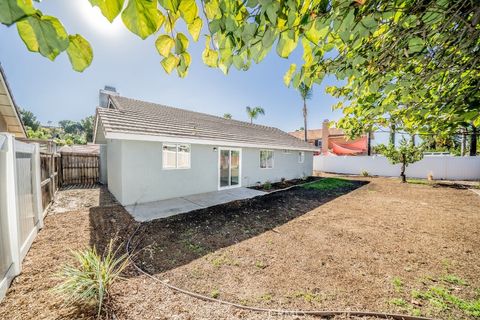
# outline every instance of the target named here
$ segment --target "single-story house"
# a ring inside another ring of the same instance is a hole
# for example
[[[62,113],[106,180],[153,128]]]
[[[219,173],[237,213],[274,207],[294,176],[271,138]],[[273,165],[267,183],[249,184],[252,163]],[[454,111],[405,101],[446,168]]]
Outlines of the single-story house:
[[[311,175],[313,171],[313,153],[319,149],[276,128],[244,122],[128,98],[116,95],[108,95],[108,104],[97,108],[95,124],[94,143],[103,145],[100,150],[101,162],[108,169],[101,175],[108,184],[108,188],[121,204],[126,205],[155,201],[232,188],[250,186],[268,181],[273,182]]]

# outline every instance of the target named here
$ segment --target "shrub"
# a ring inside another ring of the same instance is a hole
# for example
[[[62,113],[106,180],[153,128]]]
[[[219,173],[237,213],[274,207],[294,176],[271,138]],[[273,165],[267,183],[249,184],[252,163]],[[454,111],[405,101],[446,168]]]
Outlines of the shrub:
[[[364,170],[362,170],[361,173],[362,176],[366,177],[370,176],[369,175],[368,171]]]
[[[95,306],[99,315],[107,309],[110,298],[110,290],[113,283],[120,278],[120,274],[127,266],[129,261],[126,254],[117,257],[118,249],[113,250],[113,241],[111,241],[103,257],[98,254],[95,247],[84,250],[76,251],[72,251],[76,265],[65,265],[58,276],[63,281],[53,289],[62,296],[67,304],[80,304],[86,306]]]
[[[263,189],[265,190],[269,190],[273,187],[272,186],[271,182],[267,180],[263,185]]]

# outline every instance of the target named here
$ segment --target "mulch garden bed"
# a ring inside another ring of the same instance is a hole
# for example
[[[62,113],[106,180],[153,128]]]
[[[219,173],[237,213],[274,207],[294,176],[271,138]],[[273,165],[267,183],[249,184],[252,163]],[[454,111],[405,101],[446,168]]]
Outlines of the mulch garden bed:
[[[249,188],[266,192],[270,192],[279,190],[298,185],[315,181],[316,181],[322,178],[319,177],[311,176],[309,176],[304,179],[298,179],[284,180],[279,182],[262,184],[250,187]]]

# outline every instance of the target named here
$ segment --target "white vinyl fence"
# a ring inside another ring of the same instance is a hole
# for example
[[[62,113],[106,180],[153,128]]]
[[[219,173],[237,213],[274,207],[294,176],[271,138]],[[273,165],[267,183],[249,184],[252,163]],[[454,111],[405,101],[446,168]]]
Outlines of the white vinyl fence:
[[[40,157],[38,144],[29,144],[17,141],[10,134],[0,133],[0,300],[3,298],[9,285],[13,278],[21,272],[21,264],[29,249],[39,229],[43,227],[43,210],[41,200],[40,175]]]
[[[480,157],[460,157],[445,155],[436,156],[432,155],[426,155],[422,160],[408,166],[406,170],[407,177],[416,178],[427,178],[430,173],[434,179],[453,180],[480,180]],[[390,164],[384,156],[314,156],[314,171],[319,171],[344,174],[362,174],[362,171],[366,171],[369,175],[388,176],[400,176],[400,164],[394,165]]]

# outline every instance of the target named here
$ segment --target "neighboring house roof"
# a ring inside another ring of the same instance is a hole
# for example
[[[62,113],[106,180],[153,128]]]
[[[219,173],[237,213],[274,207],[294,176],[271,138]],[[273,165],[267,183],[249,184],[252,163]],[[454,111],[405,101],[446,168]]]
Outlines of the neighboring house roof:
[[[0,63],[0,131],[4,130],[15,135],[15,137],[22,138],[26,138],[26,131],[22,122],[19,110],[15,102],[7,81],[3,68]]]
[[[321,140],[322,138],[322,129],[314,129],[312,130],[307,130],[307,138],[310,140]],[[330,136],[335,135],[343,135],[344,133],[342,129],[336,128],[329,128],[329,134]],[[297,130],[299,131],[289,132],[289,134],[299,139],[304,139],[304,130]]]
[[[97,108],[97,116],[95,128],[95,138],[94,142],[99,143],[100,137],[107,139],[119,139],[179,142],[247,147],[260,147],[312,151],[319,149],[294,137],[276,128],[239,121],[206,114],[118,96],[110,96],[111,106],[107,108]]]
[[[73,145],[69,146],[67,145],[63,146],[57,150],[57,152],[62,153],[72,153],[93,154],[99,154],[100,152],[100,146],[97,144],[89,144],[91,143],[84,145]]]

